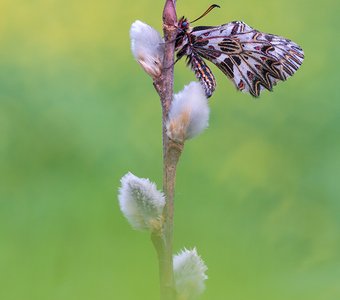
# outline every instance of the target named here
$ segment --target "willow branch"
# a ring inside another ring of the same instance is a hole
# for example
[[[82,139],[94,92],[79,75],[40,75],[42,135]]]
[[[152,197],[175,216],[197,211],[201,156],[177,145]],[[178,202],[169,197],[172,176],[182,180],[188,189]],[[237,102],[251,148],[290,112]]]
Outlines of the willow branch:
[[[162,126],[163,148],[163,188],[166,198],[166,204],[163,212],[164,224],[161,236],[153,234],[152,240],[157,252],[159,261],[160,287],[161,300],[174,300],[176,296],[174,285],[173,268],[173,225],[174,203],[174,192],[176,172],[176,168],[180,155],[182,151],[183,145],[175,142],[168,138],[166,131],[166,123],[173,94],[174,70],[174,59],[175,47],[174,43],[177,33],[176,23],[177,19],[174,0],[166,0],[163,13],[163,27],[165,46],[162,72],[161,76],[154,81],[154,85],[160,97],[162,109]]]

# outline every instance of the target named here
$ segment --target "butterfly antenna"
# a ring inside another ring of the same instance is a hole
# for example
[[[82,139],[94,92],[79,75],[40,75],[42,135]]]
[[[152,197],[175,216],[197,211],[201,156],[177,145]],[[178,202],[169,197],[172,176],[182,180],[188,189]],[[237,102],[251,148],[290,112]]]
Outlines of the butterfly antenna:
[[[190,22],[192,23],[197,21],[202,18],[206,15],[212,10],[217,7],[218,8],[220,8],[220,6],[216,4],[212,4],[201,16]]]

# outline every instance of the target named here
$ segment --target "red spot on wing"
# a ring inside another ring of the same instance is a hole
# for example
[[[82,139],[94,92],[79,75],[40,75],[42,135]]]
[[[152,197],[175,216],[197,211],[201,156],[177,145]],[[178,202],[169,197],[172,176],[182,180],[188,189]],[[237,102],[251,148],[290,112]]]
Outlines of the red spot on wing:
[[[238,88],[239,90],[243,90],[245,87],[243,80],[239,80],[241,81],[238,83]]]

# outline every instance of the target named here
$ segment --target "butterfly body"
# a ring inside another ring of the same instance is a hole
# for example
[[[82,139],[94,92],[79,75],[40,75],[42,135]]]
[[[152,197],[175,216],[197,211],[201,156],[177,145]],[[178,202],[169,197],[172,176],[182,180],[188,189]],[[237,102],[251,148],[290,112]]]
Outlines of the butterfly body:
[[[238,90],[248,92],[255,97],[258,97],[262,89],[267,89],[271,91],[274,85],[279,81],[283,81],[294,74],[302,63],[304,56],[302,49],[292,41],[276,35],[263,33],[254,29],[241,21],[236,21],[218,26],[199,26],[190,28],[188,20],[183,17],[178,21],[178,32],[175,45],[177,52],[177,60],[181,59],[183,56],[187,56],[187,61],[195,73],[196,76],[202,84],[205,90],[207,97],[211,96],[215,89],[216,85],[215,79],[209,67],[205,64],[204,59],[208,60],[217,66],[234,84]]]

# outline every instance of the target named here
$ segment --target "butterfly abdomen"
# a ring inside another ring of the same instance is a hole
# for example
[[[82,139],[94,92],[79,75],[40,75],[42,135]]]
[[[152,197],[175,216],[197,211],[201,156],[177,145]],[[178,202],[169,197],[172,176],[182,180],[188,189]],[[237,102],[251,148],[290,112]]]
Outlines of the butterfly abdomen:
[[[195,74],[197,79],[200,81],[204,88],[207,97],[209,98],[213,93],[216,87],[216,82],[214,76],[209,67],[205,64],[204,60],[200,58],[197,54],[194,53],[193,52],[189,58],[188,63],[191,67]]]

